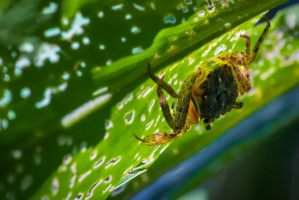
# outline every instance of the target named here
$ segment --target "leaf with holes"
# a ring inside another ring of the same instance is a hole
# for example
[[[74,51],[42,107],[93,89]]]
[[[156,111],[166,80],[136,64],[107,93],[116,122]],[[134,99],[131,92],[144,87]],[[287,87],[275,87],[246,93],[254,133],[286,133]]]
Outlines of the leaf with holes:
[[[155,36],[162,28],[173,27],[196,12],[192,9],[197,3],[180,1],[158,2],[154,4],[125,2],[123,4],[113,1],[83,1],[33,0],[11,1],[7,0],[0,3],[1,14],[0,23],[1,28],[0,39],[1,56],[0,61],[0,132],[0,172],[5,175],[0,176],[0,199],[10,198],[27,199],[34,194],[39,186],[61,165],[61,160],[68,162],[79,150],[96,146],[105,137],[105,122],[109,123],[111,109],[119,99],[123,98],[122,94],[116,95],[113,100],[109,94],[101,97],[95,98],[93,94],[96,87],[90,73],[92,66],[108,64],[124,56],[135,54],[150,46]],[[150,23],[145,24],[144,19],[150,19]],[[97,110],[108,102],[105,108]],[[70,2],[72,7],[67,11]]]
[[[115,1],[105,2],[105,6],[99,1],[90,1],[90,5],[85,4],[72,18],[63,18],[59,12],[62,6],[60,1],[36,1],[33,11],[12,23],[8,20],[5,25],[9,34],[0,34],[1,46],[1,70],[4,78],[1,83],[1,124],[1,158],[0,162],[1,172],[6,175],[0,177],[1,198],[10,197],[40,199],[104,199],[114,190],[145,171],[169,145],[150,147],[141,144],[134,138],[133,134],[141,136],[150,135],[158,130],[170,132],[160,110],[155,92],[156,86],[148,77],[145,66],[151,62],[156,70],[164,68],[159,74],[165,73],[165,79],[177,90],[184,77],[197,66],[199,62],[235,49],[239,35],[253,26],[257,21],[261,13],[285,1],[273,0],[262,3],[256,0],[248,1],[177,1],[154,4],[150,2],[142,5],[129,3],[121,8],[115,7]],[[5,15],[10,20],[9,14],[16,15],[22,5],[15,3]],[[190,133],[174,143],[179,143],[194,135]],[[109,66],[97,67],[91,71],[92,66],[105,64]],[[9,37],[18,32],[18,37]],[[222,121],[230,119],[227,115]],[[36,17],[39,23],[33,23]],[[202,128],[195,125],[196,130]],[[209,141],[216,138],[212,136]]]
[[[182,59],[168,66],[163,70],[169,83],[177,90],[183,78],[202,61],[218,54],[233,50],[239,36],[256,23],[259,18],[254,18],[234,29],[230,29],[249,17],[234,20],[227,17],[227,11],[240,6],[246,6],[242,0],[242,4],[237,2],[227,7],[223,6],[218,2],[214,2],[212,10],[207,9],[204,16],[196,14],[190,18],[183,24],[161,32],[157,37],[152,47],[140,54],[122,59],[107,67],[94,69],[95,77],[100,83],[111,84],[110,90],[112,97],[116,99],[116,106],[112,108],[111,115],[106,122],[106,131],[104,139],[94,148],[85,148],[73,157],[71,161],[63,163],[55,173],[47,180],[39,191],[35,195],[33,199],[53,195],[54,184],[53,180],[59,179],[59,190],[54,193],[56,198],[68,197],[73,198],[105,198],[117,187],[139,174],[144,172],[165,149],[170,144],[154,147],[149,147],[142,144],[133,137],[133,133],[142,136],[148,135],[158,131],[170,132],[159,108],[155,91],[156,85],[150,80],[139,80],[145,68],[141,67],[137,68],[137,63],[141,66],[146,66],[150,59],[157,58],[153,62],[157,67],[157,63],[162,62],[159,58],[173,62],[175,56]],[[264,4],[259,12],[265,11],[272,4]],[[119,100],[114,95],[125,95],[123,99]],[[214,40],[210,40],[221,33],[226,33]],[[197,48],[203,41],[207,44],[198,49]],[[209,32],[203,31],[203,27],[210,27]],[[70,188],[69,192],[62,188]],[[256,14],[252,11],[251,17]],[[124,71],[128,74],[123,75]]]
[[[130,199],[141,190],[146,188],[145,194],[158,186],[150,187],[157,178],[168,171],[174,171],[174,167],[178,165],[186,159],[198,152],[204,153],[207,146],[223,133],[230,129],[233,126],[262,107],[270,101],[299,85],[298,77],[299,75],[299,38],[298,40],[299,27],[297,26],[299,19],[295,17],[298,13],[299,5],[290,8],[286,9],[279,13],[271,23],[271,28],[261,49],[256,61],[250,65],[252,77],[253,87],[251,91],[242,100],[244,103],[244,108],[236,112],[236,110],[226,114],[222,119],[218,120],[213,123],[213,129],[207,134],[203,131],[201,126],[193,126],[184,137],[174,141],[164,152],[159,158],[142,176],[135,179],[127,184],[124,190],[115,191],[108,199]],[[215,167],[198,169],[198,174],[196,183],[191,187],[197,187],[204,179],[210,175],[211,171],[217,170],[222,167],[221,162],[220,166]],[[160,194],[167,191],[167,193],[171,192],[176,193],[172,190],[178,189],[178,187],[168,188],[167,183],[172,185],[171,181],[179,179],[180,175],[185,173],[177,173],[178,178],[165,181],[163,187],[159,189],[156,194],[152,194],[148,199],[154,199]],[[264,23],[248,30],[247,33],[251,38],[252,43],[255,43],[266,25]],[[236,44],[235,51],[244,51],[244,41],[240,39]],[[225,156],[228,152],[222,152],[220,156]],[[139,199],[144,193],[141,194],[134,197]],[[253,137],[263,137],[257,136],[252,133]],[[165,79],[168,80],[167,73]],[[184,185],[184,188],[189,187]]]

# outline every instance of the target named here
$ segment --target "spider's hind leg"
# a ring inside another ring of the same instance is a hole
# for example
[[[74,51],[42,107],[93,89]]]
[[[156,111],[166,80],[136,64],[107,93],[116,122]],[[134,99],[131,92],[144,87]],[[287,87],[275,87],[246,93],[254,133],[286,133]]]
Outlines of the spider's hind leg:
[[[166,121],[173,131],[175,133],[169,134],[168,134],[164,132],[158,132],[154,134],[146,136],[145,138],[140,138],[134,134],[135,137],[143,143],[150,146],[159,145],[169,142],[181,136],[176,133],[177,132],[177,128],[175,124],[169,108],[169,106],[163,92],[162,91],[160,86],[158,86],[157,91],[159,101],[162,111],[164,117]]]
[[[258,52],[260,46],[263,42],[264,39],[270,28],[271,24],[269,20],[265,15],[264,18],[267,23],[267,26],[265,28],[258,41],[255,45],[254,50],[253,48],[252,59],[251,63],[254,60]]]
[[[246,54],[250,55],[250,37],[246,35],[240,35],[240,37],[245,38],[246,42],[245,50]]]

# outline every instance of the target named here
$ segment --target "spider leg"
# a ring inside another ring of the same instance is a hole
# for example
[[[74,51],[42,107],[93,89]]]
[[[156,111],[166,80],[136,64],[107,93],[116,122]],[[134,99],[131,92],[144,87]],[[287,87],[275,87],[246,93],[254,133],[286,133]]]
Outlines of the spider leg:
[[[153,74],[150,69],[150,65],[148,65],[148,71],[149,75],[158,86],[157,91],[159,102],[162,109],[163,115],[168,124],[172,129],[174,133],[168,134],[164,132],[160,132],[150,135],[149,135],[144,138],[140,138],[134,134],[136,138],[145,144],[150,146],[163,144],[173,140],[180,137],[185,134],[187,129],[188,123],[186,125],[186,119],[188,114],[190,103],[190,94],[193,87],[198,76],[203,74],[199,73],[193,73],[186,78],[180,89],[180,95],[176,94],[172,88],[168,84],[163,81],[163,78],[160,79]],[[172,97],[177,98],[176,102],[174,105],[173,114],[173,118],[172,116],[167,102],[162,89],[166,90]],[[204,76],[200,76],[201,79]]]
[[[250,55],[250,37],[246,35],[240,35],[240,37],[245,38],[246,42],[246,46],[245,50],[246,54]]]
[[[158,133],[157,133],[150,135],[149,135],[144,138],[140,138],[136,135],[134,133],[135,138],[137,139],[146,145],[151,146],[159,145],[167,143],[178,138],[182,136],[185,132],[183,132],[179,134],[169,134],[162,132]]]
[[[258,41],[255,45],[254,50],[253,48],[252,58],[251,62],[254,61],[255,58],[258,52],[259,48],[263,41],[270,28],[271,25],[269,20],[265,15],[264,17],[265,21],[266,19],[267,25],[265,28]]]
[[[244,104],[241,102],[234,102],[233,106],[231,107],[234,109],[239,109],[243,108]]]
[[[169,86],[166,82],[154,75],[151,71],[150,64],[148,64],[148,73],[151,79],[160,87],[169,93],[171,97],[176,98],[177,98],[180,96],[177,94],[176,93],[171,86]]]
[[[160,86],[158,86],[157,91],[159,101],[162,111],[164,117],[166,121],[171,128],[174,132],[178,129],[177,128],[174,123],[174,121],[171,114],[169,107],[169,106],[163,92],[162,91]]]
[[[171,128],[175,133],[169,134],[168,134],[164,132],[160,132],[150,135],[149,135],[144,138],[143,139],[134,134],[135,138],[139,140],[143,143],[150,146],[158,145],[166,143],[175,139],[178,137],[178,134],[176,134],[177,128],[175,125],[175,124],[170,111],[169,106],[165,97],[164,93],[163,93],[161,85],[160,85],[155,81],[158,84],[157,93],[159,101],[162,111],[164,117],[166,121]],[[163,81],[164,83],[163,78],[165,77],[163,77],[157,81]]]
[[[170,112],[169,107],[162,91],[159,85],[157,91],[159,99],[159,100],[165,119],[174,132],[170,134],[162,133],[157,133],[148,136],[144,139],[150,141],[154,144],[155,143],[156,145],[165,143],[173,140],[180,137],[186,133],[186,126],[188,126],[187,118],[189,110],[191,94],[190,94],[194,84],[196,80],[197,74],[192,74],[187,77],[185,81],[182,85],[180,89],[180,98],[177,99],[173,110],[173,118]]]
[[[166,99],[164,94],[160,86],[160,84],[157,89],[157,92],[159,101],[162,111],[164,117],[166,121],[173,131],[175,133],[169,134],[168,134],[164,132],[160,132],[150,135],[149,135],[142,139],[135,135],[136,138],[145,144],[150,146],[163,144],[171,141],[181,136],[181,134],[177,134],[177,131],[178,129],[175,124],[170,111],[169,106]],[[159,80],[161,80],[163,81],[164,76],[163,78]]]

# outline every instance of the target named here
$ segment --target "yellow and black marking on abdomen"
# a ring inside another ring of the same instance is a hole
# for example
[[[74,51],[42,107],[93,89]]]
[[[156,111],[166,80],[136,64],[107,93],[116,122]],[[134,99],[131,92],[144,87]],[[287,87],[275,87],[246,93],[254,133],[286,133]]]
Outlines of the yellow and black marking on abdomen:
[[[222,115],[231,110],[234,103],[238,95],[238,87],[234,76],[231,67],[225,64],[223,67],[217,68],[213,71],[207,75],[207,79],[200,85],[200,95],[194,98],[199,100],[198,106],[201,119],[209,119],[211,122],[218,118]]]

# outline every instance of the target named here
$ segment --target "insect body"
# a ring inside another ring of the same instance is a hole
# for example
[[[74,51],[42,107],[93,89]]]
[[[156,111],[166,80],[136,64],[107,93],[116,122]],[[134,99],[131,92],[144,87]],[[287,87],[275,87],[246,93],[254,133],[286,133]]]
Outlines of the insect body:
[[[245,52],[238,52],[228,53],[209,59],[201,64],[191,73],[186,77],[181,86],[178,95],[162,78],[161,79],[152,74],[149,64],[148,68],[148,73],[152,80],[158,85],[157,92],[162,111],[166,121],[173,131],[171,134],[160,132],[147,136],[142,139],[136,136],[135,137],[147,145],[159,145],[171,141],[184,135],[191,125],[198,123],[201,119],[206,130],[210,130],[213,121],[233,109],[241,109],[244,103],[236,101],[237,97],[243,95],[250,90],[251,86],[248,68],[250,63],[255,59],[260,46],[264,39],[270,27],[270,21],[265,17],[267,25],[254,48],[252,54],[250,54],[250,38],[245,35],[241,35],[246,41],[246,48]],[[176,98],[173,109],[172,115],[162,89],[169,93],[171,97]]]

